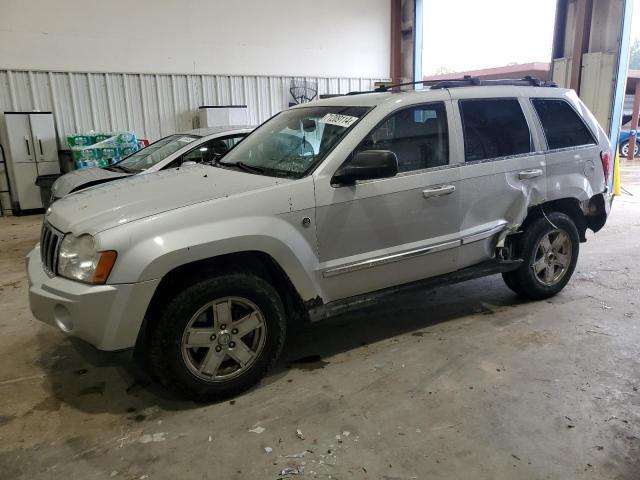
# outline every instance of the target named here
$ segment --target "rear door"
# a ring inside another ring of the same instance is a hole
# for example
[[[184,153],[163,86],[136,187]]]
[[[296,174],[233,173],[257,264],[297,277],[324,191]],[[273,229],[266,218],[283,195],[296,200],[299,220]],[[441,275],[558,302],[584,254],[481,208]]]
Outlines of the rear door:
[[[461,223],[460,232],[462,243],[459,259],[459,267],[463,268],[493,258],[499,233],[520,223],[525,216],[529,205],[544,201],[546,194],[545,157],[539,146],[539,132],[529,127],[534,124],[531,110],[525,99],[514,97],[500,98],[459,99],[457,103],[463,136],[465,158],[461,169]]]

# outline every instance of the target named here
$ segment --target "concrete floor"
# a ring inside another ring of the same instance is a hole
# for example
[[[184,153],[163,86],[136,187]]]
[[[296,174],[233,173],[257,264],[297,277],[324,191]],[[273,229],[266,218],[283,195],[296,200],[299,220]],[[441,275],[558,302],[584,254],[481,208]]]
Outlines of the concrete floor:
[[[294,333],[289,339],[280,365],[256,388],[234,400],[207,406],[176,400],[150,382],[132,366],[129,354],[102,354],[67,339],[59,332],[34,320],[28,309],[23,257],[38,240],[40,217],[0,218],[0,479],[98,478],[135,479],[278,479],[283,468],[304,466],[304,477],[343,479],[640,479],[640,256],[640,166],[624,167],[625,187],[636,196],[619,196],[606,228],[583,245],[576,274],[563,293],[549,301],[527,303],[513,295],[497,276],[410,296]]]

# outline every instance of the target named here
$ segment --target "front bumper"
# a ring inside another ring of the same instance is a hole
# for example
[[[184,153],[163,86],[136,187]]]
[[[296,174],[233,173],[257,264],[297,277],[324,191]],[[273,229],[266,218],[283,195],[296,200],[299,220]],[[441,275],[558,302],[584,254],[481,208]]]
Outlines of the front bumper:
[[[27,255],[27,269],[29,284],[29,302],[32,313],[38,320],[58,328],[67,335],[77,337],[93,345],[100,350],[110,351],[130,348],[134,346],[148,306],[159,280],[153,280],[129,284],[105,285],[89,285],[59,277],[49,277],[42,267],[39,244]]]

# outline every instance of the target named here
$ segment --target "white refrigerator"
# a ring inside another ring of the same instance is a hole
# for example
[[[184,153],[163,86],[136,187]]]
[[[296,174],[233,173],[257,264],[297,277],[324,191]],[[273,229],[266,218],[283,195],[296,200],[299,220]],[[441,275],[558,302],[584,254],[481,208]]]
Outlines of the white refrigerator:
[[[4,112],[4,125],[1,140],[5,156],[5,164],[8,174],[12,209],[14,214],[19,215],[25,210],[42,209],[43,205],[39,187],[35,185],[38,176],[60,173],[56,135],[53,114],[49,112]]]

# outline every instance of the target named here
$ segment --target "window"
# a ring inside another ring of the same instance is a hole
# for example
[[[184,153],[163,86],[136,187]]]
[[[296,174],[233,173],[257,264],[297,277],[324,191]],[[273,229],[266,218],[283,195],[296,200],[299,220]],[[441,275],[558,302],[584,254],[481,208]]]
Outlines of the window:
[[[370,109],[369,107],[349,106],[318,106],[311,103],[307,106],[285,110],[259,126],[251,135],[241,142],[218,165],[232,167],[239,162],[266,175],[301,177],[307,174],[327,156],[330,152]]]
[[[571,106],[566,102],[562,100],[550,99],[532,99],[533,105],[537,113],[543,128],[547,141],[549,149],[555,149],[595,144],[596,143],[591,133],[582,120]]]
[[[155,142],[143,149],[136,152],[120,161],[116,165],[129,172],[138,173],[145,170],[150,167],[165,159],[177,151],[183,148],[200,137],[192,135],[184,135],[179,134],[169,136]]]
[[[465,152],[465,158],[467,162],[508,156],[526,153],[531,151],[531,139],[529,129],[521,107],[517,99],[491,99],[487,100],[461,100],[459,104],[463,125]]]
[[[213,139],[188,152],[182,156],[182,162],[211,163],[221,158],[237,143],[245,136],[244,134],[239,136]]]
[[[437,103],[404,109],[394,114],[378,126],[374,130],[355,151],[374,150],[391,150],[397,155],[399,172],[405,172],[447,165],[449,160],[448,143],[448,133],[445,107],[443,103]]]

